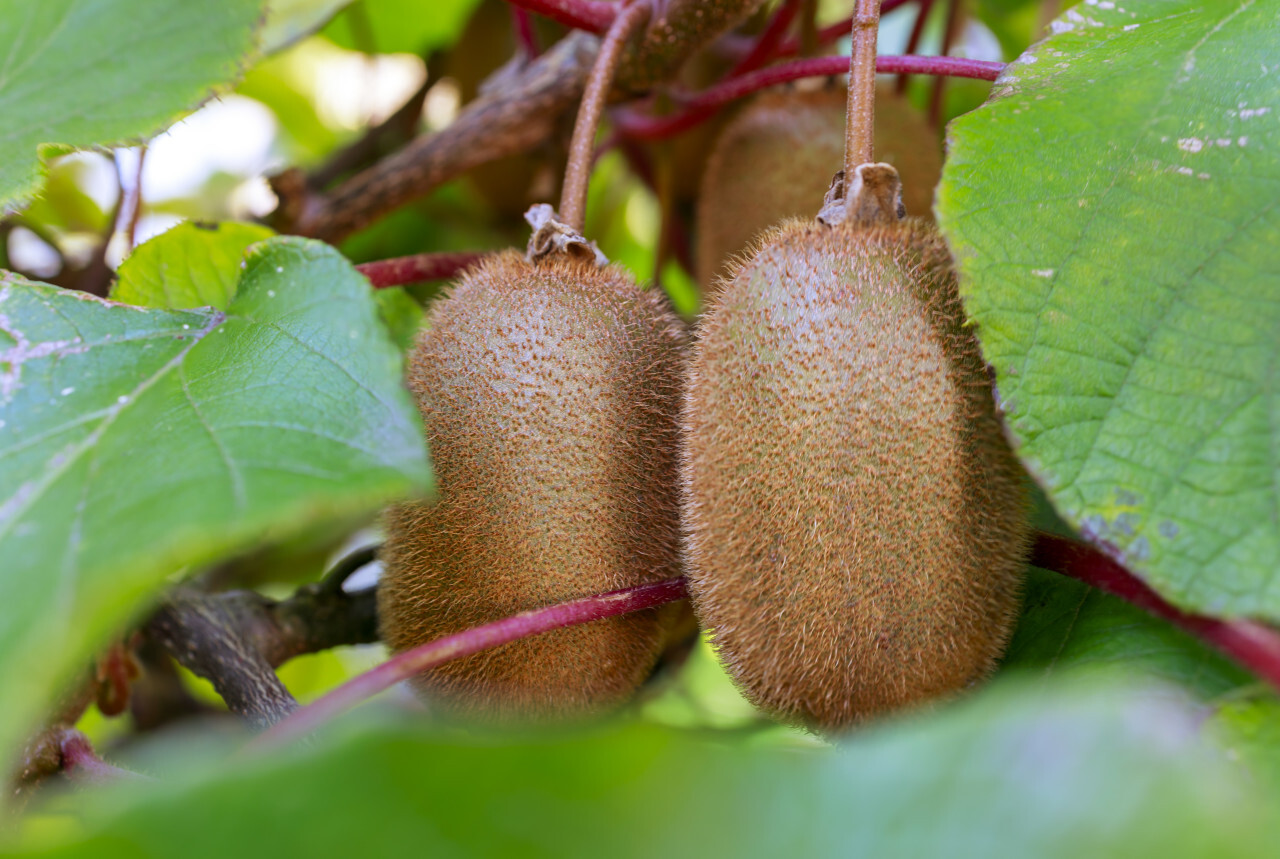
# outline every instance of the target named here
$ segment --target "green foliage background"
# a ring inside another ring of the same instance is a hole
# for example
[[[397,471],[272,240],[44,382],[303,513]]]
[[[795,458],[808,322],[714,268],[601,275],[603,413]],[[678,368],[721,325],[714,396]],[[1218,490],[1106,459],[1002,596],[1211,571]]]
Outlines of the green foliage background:
[[[1143,611],[1055,574],[1031,569],[1022,616],[996,682],[970,696],[834,739],[764,723],[732,688],[704,644],[679,674],[656,681],[633,708],[606,724],[544,735],[498,735],[439,724],[392,695],[353,714],[309,744],[247,758],[236,731],[138,739],[92,712],[81,725],[111,757],[161,781],[43,796],[4,844],[14,855],[220,855],[247,844],[282,855],[413,850],[465,855],[1270,855],[1280,799],[1280,711],[1275,695],[1239,667]],[[1275,4],[1234,0],[1090,0],[1059,15],[1041,42],[1041,6],[1029,0],[982,0],[972,12],[1011,64],[986,104],[953,121],[936,215],[961,265],[964,291],[1021,457],[1042,487],[1037,526],[1095,540],[1176,603],[1206,614],[1280,620],[1275,574],[1280,551],[1280,390],[1277,386],[1280,296],[1280,65],[1272,57],[1280,13]],[[279,594],[315,577],[387,500],[431,491],[417,414],[400,382],[401,358],[437,285],[374,293],[350,263],[406,253],[496,248],[524,242],[524,228],[472,175],[448,184],[334,249],[245,223],[185,223],[142,245],[120,263],[111,303],[7,274],[0,286],[0,761],[10,763],[66,682],[176,581],[219,563],[240,584]],[[89,191],[83,162],[56,159],[69,148],[139,142],[217,93],[251,97],[271,111],[286,162],[315,166],[360,132],[333,124],[304,80],[317,51],[446,56],[480,5],[476,0],[234,0],[0,1],[0,104],[13,132],[0,140],[0,193],[11,218],[71,256],[74,236],[103,233],[113,216]],[[610,256],[662,287],[691,319],[701,303],[697,287],[675,263],[654,264],[659,204],[614,152],[593,173],[589,229]],[[303,702],[379,659],[377,648],[318,654],[289,663],[280,675]],[[216,220],[227,206],[222,176],[184,197],[153,208]],[[987,89],[971,82],[950,87],[948,115],[973,109]],[[216,707],[208,686],[188,676],[189,688]],[[847,4],[823,3],[823,15],[839,19]],[[218,838],[191,838],[218,820]],[[945,23],[935,14],[923,51]]]

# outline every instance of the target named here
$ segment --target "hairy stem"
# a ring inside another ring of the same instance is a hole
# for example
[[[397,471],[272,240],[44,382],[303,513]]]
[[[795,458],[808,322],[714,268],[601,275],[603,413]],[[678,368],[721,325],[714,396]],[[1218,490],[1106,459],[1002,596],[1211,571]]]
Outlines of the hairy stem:
[[[599,35],[607,31],[618,13],[618,4],[596,0],[507,0],[514,6],[543,15],[564,25]]]
[[[1031,563],[1035,566],[1074,578],[1120,598],[1174,624],[1225,654],[1275,687],[1280,688],[1280,632],[1261,623],[1245,620],[1223,620],[1185,612],[1170,604],[1135,575],[1095,547],[1041,531],[1036,536]]]
[[[357,265],[356,269],[366,276],[375,288],[396,287],[430,280],[451,279],[486,255],[481,252],[446,252],[442,253],[427,253],[386,259]]]
[[[798,60],[772,66],[723,81],[698,93],[680,98],[682,110],[666,116],[653,116],[619,109],[615,118],[615,124],[620,132],[633,139],[655,140],[671,136],[711,118],[720,106],[760,90],[783,83],[810,77],[839,75],[848,71],[849,62],[845,57],[832,56]],[[957,58],[885,55],[876,58],[876,71],[883,73],[946,75],[994,81],[1005,67],[1002,63]]]
[[[873,162],[876,58],[876,48],[880,10],[880,0],[857,0],[852,23],[852,46],[849,69],[844,167],[846,182],[852,181],[857,165]],[[853,203],[851,196],[846,201],[851,207]],[[853,210],[849,209],[849,216],[853,218]]]
[[[454,634],[403,652],[367,672],[356,677],[262,733],[247,748],[259,750],[278,745],[308,733],[360,702],[422,672],[447,662],[527,637],[566,627],[651,608],[687,597],[685,582],[682,577],[610,592],[533,610]]]
[[[630,37],[648,21],[651,11],[649,0],[637,0],[625,6],[617,15],[604,38],[588,79],[573,131],[559,211],[560,219],[580,235],[584,225],[588,186],[593,159],[595,137],[604,107],[625,46]]]

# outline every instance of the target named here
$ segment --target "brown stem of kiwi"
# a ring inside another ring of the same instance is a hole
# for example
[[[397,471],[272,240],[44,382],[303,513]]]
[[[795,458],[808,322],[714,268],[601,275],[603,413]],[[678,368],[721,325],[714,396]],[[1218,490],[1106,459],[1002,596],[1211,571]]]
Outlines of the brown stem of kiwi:
[[[593,159],[595,137],[604,105],[620,61],[624,47],[631,35],[647,22],[651,13],[649,0],[638,0],[626,6],[615,18],[605,36],[587,82],[572,135],[559,212],[562,221],[580,234],[584,225],[588,185]]]
[[[876,45],[880,10],[880,0],[857,0],[852,25],[852,44],[847,109],[845,168],[846,181],[853,176],[858,165],[873,162]]]

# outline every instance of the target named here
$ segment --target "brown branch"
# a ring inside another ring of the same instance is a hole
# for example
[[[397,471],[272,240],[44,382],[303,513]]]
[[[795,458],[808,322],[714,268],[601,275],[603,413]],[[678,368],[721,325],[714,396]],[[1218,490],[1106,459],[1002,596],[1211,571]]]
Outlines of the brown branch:
[[[559,120],[580,98],[599,43],[593,35],[575,32],[511,75],[503,87],[490,89],[462,110],[452,124],[434,134],[417,139],[403,149],[342,183],[330,195],[314,195],[287,172],[272,183],[281,202],[276,226],[279,230],[336,242],[406,203],[425,195],[444,182],[476,166],[532,148],[553,133]]]
[[[326,581],[302,587],[293,597],[279,602],[249,590],[212,594],[181,589],[171,595],[148,623],[146,633],[161,644],[188,670],[211,681],[230,709],[257,727],[267,727],[297,709],[297,702],[276,676],[274,669],[296,656],[350,644],[378,641],[375,597],[372,588],[350,594]]]
[[[378,159],[414,138],[428,93],[441,77],[445,54],[441,52],[433,52],[426,58],[426,77],[422,85],[392,114],[382,122],[369,128],[360,138],[332,155],[326,162],[306,176],[306,185],[313,189],[323,189],[344,175],[367,167]]]

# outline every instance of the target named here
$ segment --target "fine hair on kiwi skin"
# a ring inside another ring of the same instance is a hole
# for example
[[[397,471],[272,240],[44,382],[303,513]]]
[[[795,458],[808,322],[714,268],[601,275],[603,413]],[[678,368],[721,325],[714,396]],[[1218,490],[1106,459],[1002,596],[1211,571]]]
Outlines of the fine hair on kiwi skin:
[[[447,296],[437,301],[410,359],[409,384],[420,406],[437,475],[438,503],[404,505],[389,512],[379,610],[384,640],[396,651],[516,613],[600,592],[670,578],[681,572],[677,460],[678,413],[686,333],[659,290],[641,290],[623,270],[564,258],[533,263],[509,251],[468,272]],[[655,609],[546,633],[446,664],[415,680],[429,701],[460,717],[494,721],[552,721],[590,715],[625,703],[657,663],[673,613]]]
[[[729,672],[750,700],[784,720],[829,730],[961,690],[991,671],[1013,627],[1029,539],[1022,475],[1004,438],[977,345],[963,318],[947,249],[931,224],[910,219],[896,224],[825,226],[793,220],[763,237],[758,255],[738,270],[699,332],[685,413],[687,444],[685,467],[690,589],[696,611]]]
[[[696,207],[695,280],[713,290],[717,275],[726,275],[732,268],[732,259],[755,248],[759,234],[787,219],[813,215],[829,184],[832,165],[840,163],[845,145],[846,89],[829,84],[815,89],[777,88],[760,94],[728,123],[716,141],[707,162]],[[876,89],[875,135],[877,160],[893,163],[901,178],[904,204],[909,215],[931,219],[932,194],[941,174],[942,154],[939,138],[924,115],[888,85]]]
[[[990,672],[1008,640],[1018,606],[1029,536],[1027,501],[1020,469],[1005,439],[976,338],[965,323],[950,253],[933,225],[905,216],[897,170],[872,160],[877,0],[856,0],[843,172],[833,182],[816,222],[790,221],[762,238],[754,256],[731,273],[699,328],[685,407],[684,484],[690,595],[698,616],[733,679],[748,698],[777,718],[827,731],[960,692]]]
[[[647,7],[623,8],[602,43],[575,126],[559,217],[547,205],[535,206],[526,216],[535,228],[526,257],[510,250],[473,267],[433,308],[410,358],[409,383],[419,405],[437,476],[437,503],[401,505],[386,514],[385,570],[378,596],[382,638],[395,652],[517,613],[603,592],[672,578],[682,572],[678,485],[679,412],[688,334],[661,290],[643,290],[622,268],[604,264],[598,249],[581,235],[594,130],[626,39],[649,17]],[[684,605],[675,604],[543,633],[445,664],[415,677],[414,684],[439,712],[470,721],[513,723],[563,722],[597,714],[626,703],[664,655]]]

